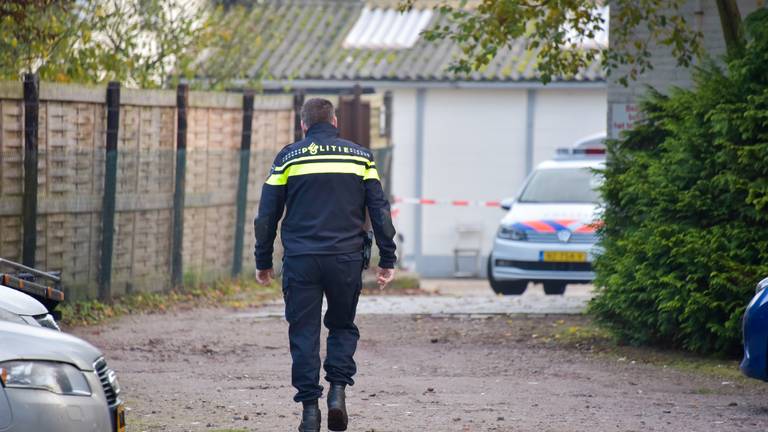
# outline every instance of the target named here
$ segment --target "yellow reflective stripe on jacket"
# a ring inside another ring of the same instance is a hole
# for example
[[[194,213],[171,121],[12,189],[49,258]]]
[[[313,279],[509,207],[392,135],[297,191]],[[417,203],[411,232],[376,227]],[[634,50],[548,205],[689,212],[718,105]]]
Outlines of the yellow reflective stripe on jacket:
[[[364,178],[364,180],[373,179],[379,180],[379,176],[375,167],[368,167],[354,163],[338,162],[318,162],[316,163],[308,163],[290,166],[281,173],[272,174],[266,181],[267,184],[278,186],[287,184],[288,178],[292,176],[296,176],[312,174],[354,174]]]
[[[364,180],[374,179],[376,180],[380,180],[380,178],[376,168],[372,167],[367,170],[367,171],[364,177]]]
[[[273,169],[276,171],[281,171],[291,164],[299,162],[319,160],[350,160],[364,162],[369,166],[375,166],[375,163],[364,157],[358,156],[336,155],[311,155],[301,157],[291,160],[280,166]]]
[[[275,186],[285,185],[287,182],[287,175],[286,177],[284,172],[280,174],[274,174],[270,175],[266,181],[266,185],[267,184]]]

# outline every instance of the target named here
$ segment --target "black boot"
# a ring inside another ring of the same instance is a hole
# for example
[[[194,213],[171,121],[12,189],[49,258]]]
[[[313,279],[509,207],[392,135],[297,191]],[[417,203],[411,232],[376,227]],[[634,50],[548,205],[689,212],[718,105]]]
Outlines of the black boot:
[[[347,431],[348,417],[345,402],[345,384],[340,384],[332,383],[329,390],[327,398],[328,410],[328,429],[332,431]]]
[[[316,400],[314,403],[305,403],[303,407],[302,420],[298,428],[299,432],[320,432],[321,414]]]

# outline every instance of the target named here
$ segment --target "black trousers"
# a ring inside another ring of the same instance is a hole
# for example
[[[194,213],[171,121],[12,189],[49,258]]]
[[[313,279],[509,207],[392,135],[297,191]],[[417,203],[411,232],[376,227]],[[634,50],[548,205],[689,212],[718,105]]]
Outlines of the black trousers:
[[[283,265],[283,293],[286,306],[285,313],[289,326],[290,351],[292,358],[292,384],[297,390],[294,400],[298,402],[317,399],[322,396],[323,387],[319,385],[320,363],[320,331],[323,295],[327,298],[328,308],[323,321],[329,332],[327,340],[327,354],[324,364],[326,382],[354,385],[353,377],[356,372],[356,365],[353,359],[360,333],[354,322],[357,305],[362,286],[362,252],[352,254],[287,256]]]

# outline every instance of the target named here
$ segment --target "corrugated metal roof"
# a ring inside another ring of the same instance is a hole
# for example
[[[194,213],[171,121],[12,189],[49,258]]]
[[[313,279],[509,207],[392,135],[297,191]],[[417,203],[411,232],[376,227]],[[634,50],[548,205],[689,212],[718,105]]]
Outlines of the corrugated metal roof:
[[[246,77],[276,80],[357,80],[514,82],[519,81],[537,81],[535,69],[537,53],[525,50],[524,40],[513,41],[510,47],[503,48],[488,66],[467,76],[458,76],[446,70],[453,58],[461,53],[459,49],[450,39],[430,42],[419,36],[421,30],[436,23],[443,18],[431,9],[416,10],[404,16],[389,6],[382,7],[374,1],[338,0],[303,0],[272,1],[268,0],[249,10],[247,17],[238,16],[234,21],[250,26],[249,32],[263,42],[249,50],[249,57],[242,62],[248,65]],[[579,74],[565,81],[603,81],[605,77],[598,61]]]

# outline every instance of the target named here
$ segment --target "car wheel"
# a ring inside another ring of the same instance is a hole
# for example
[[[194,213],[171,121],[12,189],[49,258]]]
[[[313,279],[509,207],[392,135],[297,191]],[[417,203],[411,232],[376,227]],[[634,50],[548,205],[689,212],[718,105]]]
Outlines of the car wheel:
[[[488,279],[492,289],[496,294],[511,295],[520,295],[524,293],[529,282],[525,280],[503,281],[494,280],[492,269],[492,258],[489,256],[487,268]]]
[[[550,282],[543,282],[543,286],[545,294],[550,295],[561,295],[565,293],[566,287],[566,282],[560,281],[554,281]]]

